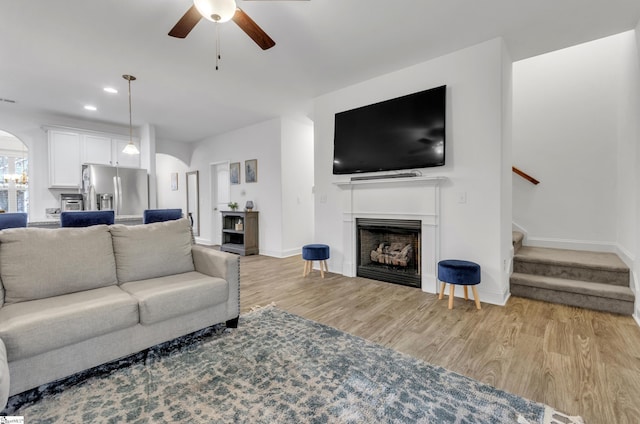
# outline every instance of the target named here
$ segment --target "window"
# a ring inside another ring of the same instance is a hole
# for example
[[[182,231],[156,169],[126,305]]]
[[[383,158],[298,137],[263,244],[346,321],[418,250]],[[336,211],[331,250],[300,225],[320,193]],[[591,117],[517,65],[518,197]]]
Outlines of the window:
[[[17,138],[9,133],[0,130],[0,210],[7,212],[28,212],[29,206],[28,183],[28,151],[26,146]]]

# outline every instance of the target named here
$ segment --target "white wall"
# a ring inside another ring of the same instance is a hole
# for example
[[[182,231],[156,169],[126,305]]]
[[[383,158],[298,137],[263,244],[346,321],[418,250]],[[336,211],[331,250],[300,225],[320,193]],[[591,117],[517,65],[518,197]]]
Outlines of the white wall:
[[[201,222],[199,239],[204,243],[209,243],[213,240],[212,229],[212,215],[210,179],[210,163],[227,161],[241,163],[241,184],[231,186],[230,199],[243,207],[247,200],[254,200],[255,210],[259,212],[259,233],[260,253],[272,256],[280,256],[282,241],[282,195],[280,142],[281,138],[281,119],[272,120],[206,139],[195,144],[190,163],[190,170],[200,171],[199,177]],[[258,175],[256,183],[246,183],[244,172],[244,160],[258,159]]]
[[[635,194],[633,178],[624,182],[633,166],[632,152],[635,148],[634,127],[638,115],[636,94],[630,94],[630,81],[638,77],[634,62],[637,58],[633,31],[610,37],[514,63],[513,148],[513,163],[542,182],[536,187],[515,175],[513,182],[513,220],[528,231],[528,244],[595,250],[615,250],[615,245],[621,245],[630,252],[635,250],[633,239]]]
[[[510,238],[501,225],[502,193],[504,186],[502,169],[509,152],[503,152],[505,85],[502,79],[507,78],[503,61],[508,60],[502,40],[497,39],[318,97],[314,104],[315,164],[315,242],[328,244],[331,248],[330,269],[334,272],[341,272],[345,255],[343,248],[341,191],[333,183],[340,178],[332,175],[334,113],[446,84],[447,88],[447,124],[446,166],[422,170],[424,175],[448,177],[441,189],[440,258],[455,258],[476,261],[482,266],[482,283],[478,287],[482,301],[501,304],[508,298],[508,275],[503,269],[503,261],[508,259],[503,248]],[[466,203],[459,203],[460,197],[466,197]]]
[[[186,214],[186,174],[189,170],[188,165],[171,155],[158,153],[156,156],[156,167],[157,207],[162,209],[165,208],[181,208]],[[171,190],[171,174],[178,173],[178,190]]]
[[[503,42],[502,49],[502,141],[501,180],[501,211],[500,215],[501,231],[501,249],[503,286],[509,287],[509,278],[512,268],[513,247],[512,240],[512,205],[513,201],[512,192],[512,166],[513,162],[512,153],[512,128],[513,124],[512,117],[513,101],[512,103],[513,71],[512,60],[507,49]]]
[[[618,91],[619,100],[617,130],[618,154],[617,158],[616,223],[616,243],[624,258],[632,260],[637,255],[638,247],[635,236],[637,232],[636,205],[639,197],[637,181],[638,165],[636,158],[640,136],[638,129],[640,113],[640,70],[635,30],[621,35],[621,67],[620,76],[615,87]]]
[[[314,173],[313,140],[313,124],[309,119],[283,117],[282,122],[281,142],[282,190],[282,239],[281,256],[290,256],[301,253],[301,246],[313,242],[314,234],[313,228],[314,214],[313,193],[312,193]]]
[[[179,143],[167,140],[158,139],[156,142],[156,152],[169,155],[174,157],[178,159],[184,163],[189,164],[195,143]]]
[[[260,254],[275,257],[284,257],[300,253],[302,245],[313,240],[313,198],[311,194],[313,183],[313,125],[309,119],[282,117],[207,139],[195,144],[191,158],[190,170],[200,170],[201,218],[201,235],[198,239],[204,243],[211,243],[213,239],[211,211],[210,164],[224,161],[241,163],[241,184],[231,186],[230,199],[243,207],[247,200],[252,200],[259,214],[259,234]],[[256,183],[246,183],[244,170],[245,160],[258,159],[258,178]]]

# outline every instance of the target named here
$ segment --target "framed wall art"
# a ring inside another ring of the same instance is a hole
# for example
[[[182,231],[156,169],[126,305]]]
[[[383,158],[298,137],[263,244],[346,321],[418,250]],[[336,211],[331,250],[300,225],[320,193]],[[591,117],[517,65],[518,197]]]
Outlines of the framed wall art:
[[[171,183],[170,183],[172,192],[173,191],[177,191],[178,189],[178,174],[176,171],[175,173],[171,173],[170,178]]]
[[[257,159],[254,159],[250,160],[246,160],[245,163],[245,181],[248,183],[253,183],[257,182]]]
[[[235,162],[230,164],[230,184],[240,184],[241,180],[240,162]]]

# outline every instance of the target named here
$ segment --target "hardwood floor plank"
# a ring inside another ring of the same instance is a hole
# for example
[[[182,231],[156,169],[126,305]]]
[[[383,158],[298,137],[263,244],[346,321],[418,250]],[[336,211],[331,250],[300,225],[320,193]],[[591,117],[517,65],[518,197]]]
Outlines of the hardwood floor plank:
[[[303,261],[299,256],[281,259],[257,256],[241,257],[241,312],[245,313],[255,306],[275,303],[279,308],[367,339],[521,396],[550,405],[566,413],[580,415],[590,424],[640,423],[640,329],[632,317],[616,315],[527,299],[511,297],[506,306],[483,304],[481,310],[477,310],[473,301],[455,298],[453,310],[447,310],[447,296],[438,302],[438,297],[414,288],[360,278],[349,278],[327,272],[323,280],[318,271],[302,277]]]
[[[626,369],[616,366],[611,367],[606,367],[606,371],[604,379],[606,383],[604,388],[612,399],[610,406],[610,410],[606,411],[610,414],[605,417],[610,421],[622,424],[635,424],[640,423],[640,411],[638,408],[638,393],[640,393],[640,380],[637,374],[631,373]]]

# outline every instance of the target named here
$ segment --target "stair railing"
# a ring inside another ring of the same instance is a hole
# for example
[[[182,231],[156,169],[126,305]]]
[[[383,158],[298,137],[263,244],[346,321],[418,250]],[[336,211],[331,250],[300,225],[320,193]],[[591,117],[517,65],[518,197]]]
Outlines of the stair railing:
[[[541,182],[539,181],[523,171],[514,166],[512,166],[512,171],[521,177],[535,185],[539,184]]]

